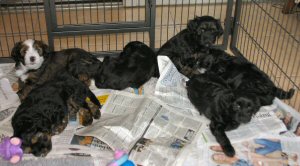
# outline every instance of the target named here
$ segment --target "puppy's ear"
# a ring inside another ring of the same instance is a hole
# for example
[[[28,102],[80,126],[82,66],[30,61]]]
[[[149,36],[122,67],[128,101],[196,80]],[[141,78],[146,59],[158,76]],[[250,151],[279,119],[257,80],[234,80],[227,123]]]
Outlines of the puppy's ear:
[[[105,56],[103,60],[103,64],[108,64],[110,60],[110,57],[109,56]]]
[[[22,42],[21,41],[16,43],[15,44],[11,52],[11,56],[17,64],[18,62],[19,64],[18,60],[19,58],[17,57],[20,57],[20,51],[22,47]]]
[[[189,21],[187,25],[187,29],[191,32],[196,32],[197,30],[198,24],[196,18],[194,19]]]
[[[46,44],[42,41],[35,41],[39,48],[40,47],[42,50],[42,54],[45,58],[46,57],[49,55],[50,51],[48,45]]]
[[[43,42],[41,42],[41,46],[45,54],[46,52],[48,54],[50,51],[49,46]]]

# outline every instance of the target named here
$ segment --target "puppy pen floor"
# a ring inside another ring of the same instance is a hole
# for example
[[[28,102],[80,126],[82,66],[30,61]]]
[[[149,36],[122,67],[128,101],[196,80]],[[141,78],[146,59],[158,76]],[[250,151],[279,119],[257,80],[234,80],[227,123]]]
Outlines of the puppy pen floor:
[[[273,3],[263,3],[255,4],[251,3],[242,5],[242,9],[240,24],[242,28],[238,32],[240,36],[237,41],[237,45],[247,58],[256,64],[263,70],[279,85],[285,89],[292,88],[291,82],[298,86],[296,89],[300,87],[300,63],[299,50],[300,30],[299,26],[300,22],[299,14],[282,14],[281,9]],[[0,57],[7,57],[15,42],[29,38],[41,39],[47,42],[47,32],[44,11],[35,7],[28,7],[17,12],[5,12],[1,9],[0,28],[0,44]],[[159,48],[163,44],[182,29],[185,28],[188,20],[196,15],[213,15],[223,21],[225,18],[227,5],[218,3],[205,5],[206,4],[197,5],[193,4],[185,5],[179,3],[175,5],[159,5],[156,7],[155,36],[155,48]],[[109,23],[136,21],[145,20],[145,7],[125,7],[117,3],[110,4],[81,6],[80,8],[61,5],[61,8],[57,10],[57,23],[59,26],[76,24]],[[73,47],[79,47],[94,52],[120,50],[130,41],[135,40],[143,41],[149,45],[149,36],[148,32],[132,32],[128,33],[122,33],[91,35],[72,36],[60,37],[55,38],[54,46],[55,50]],[[296,111],[300,109],[300,93],[297,93],[288,103],[295,106]],[[223,37],[217,42],[222,43]],[[276,22],[279,26],[274,26]],[[291,80],[287,81],[288,77]],[[289,31],[284,33],[287,29]],[[283,43],[281,41],[288,41]]]

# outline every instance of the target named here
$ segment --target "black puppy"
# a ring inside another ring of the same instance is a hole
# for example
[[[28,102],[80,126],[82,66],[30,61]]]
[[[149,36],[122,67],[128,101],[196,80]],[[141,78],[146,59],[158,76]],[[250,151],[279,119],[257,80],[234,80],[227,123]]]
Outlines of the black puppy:
[[[105,57],[103,63],[101,70],[95,78],[95,85],[99,88],[106,88],[120,90],[127,88],[127,87],[138,88],[146,82],[152,77],[155,76],[155,70],[157,67],[157,63],[156,56],[153,50],[143,43],[138,41],[134,41],[129,43],[124,47],[123,52],[117,57]]]
[[[158,51],[157,55],[164,55],[169,57],[172,61],[180,73],[190,78],[194,74],[198,74],[197,70],[193,70],[193,66],[198,58],[202,53],[205,54],[210,46],[215,43],[216,39],[223,34],[223,29],[221,25],[220,21],[210,16],[201,16],[189,21],[186,29],[183,30],[166,42]]]
[[[232,157],[235,153],[234,149],[226,135],[225,131],[236,129],[240,124],[244,123],[248,123],[253,115],[257,112],[259,108],[260,102],[255,96],[255,94],[247,93],[247,94],[232,90],[223,79],[211,73],[210,74],[204,73],[206,74],[197,75],[191,78],[187,83],[187,88],[188,96],[192,104],[196,107],[200,114],[204,114],[207,118],[211,120],[210,125],[210,129],[212,133],[216,138],[217,142],[220,144],[225,154]]]
[[[260,100],[261,106],[270,105],[275,97],[277,97],[280,99],[290,99],[293,95],[295,90],[291,89],[287,92],[280,88],[276,87],[272,81],[267,74],[260,70],[258,67],[241,56],[231,56],[223,50],[215,49],[211,48],[208,54],[199,58],[197,63],[199,71],[205,71],[209,73],[213,73],[218,75],[228,83],[232,89],[242,91],[240,92],[255,94]]]
[[[23,83],[20,87],[18,94],[21,100],[23,100],[33,88],[53,79],[59,72],[60,70],[64,69],[71,73],[72,75],[80,80],[89,86],[90,81],[95,75],[101,66],[102,62],[100,61],[94,56],[88,52],[82,49],[76,48],[67,49],[55,52],[49,52],[47,45],[40,41],[29,39],[24,41],[16,43],[11,53],[12,58],[15,60],[16,64],[15,66],[17,75]]]
[[[80,113],[84,112],[85,115],[83,125],[91,125],[93,118],[98,119],[100,118],[100,103],[92,92],[81,82],[70,75],[66,72],[61,72],[58,76],[31,91],[26,99],[20,105],[12,118],[12,126],[14,130],[13,137],[19,137],[22,141],[22,148],[25,153],[31,153],[37,156],[46,156],[52,147],[51,138],[52,135],[62,132],[68,123],[68,113],[71,108],[68,106],[76,104],[79,108],[81,106]],[[98,105],[97,110],[90,110],[86,101],[86,97],[89,97],[93,104]]]

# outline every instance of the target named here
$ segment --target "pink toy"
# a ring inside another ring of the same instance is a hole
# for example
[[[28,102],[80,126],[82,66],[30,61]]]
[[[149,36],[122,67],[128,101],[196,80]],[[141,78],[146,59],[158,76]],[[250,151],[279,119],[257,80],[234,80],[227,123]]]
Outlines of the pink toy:
[[[116,150],[114,156],[114,160],[107,165],[110,166],[135,166],[135,165],[132,161],[128,160],[129,156],[128,155],[125,151],[120,150]]]
[[[21,148],[21,143],[22,143],[20,139],[16,137],[10,139],[9,137],[5,137],[0,145],[0,155],[3,159],[8,160],[12,163],[14,164],[18,162],[22,159],[23,154],[23,150]]]

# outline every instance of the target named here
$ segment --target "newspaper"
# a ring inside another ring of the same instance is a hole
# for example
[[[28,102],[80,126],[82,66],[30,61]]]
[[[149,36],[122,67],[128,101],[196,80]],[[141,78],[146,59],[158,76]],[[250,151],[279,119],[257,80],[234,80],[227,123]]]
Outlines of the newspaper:
[[[295,166],[300,164],[300,138],[292,138],[276,136],[262,135],[254,138],[246,139],[241,142],[232,144],[236,150],[236,155],[233,157],[227,157],[222,151],[221,147],[217,145],[206,146],[204,149],[203,159],[207,162],[203,165],[216,166],[224,165],[241,166],[282,166],[284,165]]]
[[[170,59],[166,56],[158,56],[157,61],[158,59],[158,64],[160,75],[155,88],[155,95],[164,102],[168,104],[170,106],[175,110],[185,113],[193,115],[197,115],[198,113],[193,105],[192,105],[187,96],[187,91],[185,85],[185,83],[189,79],[180,73],[179,73],[177,69]]]
[[[14,83],[17,82],[18,78],[15,73],[14,63],[10,63],[6,64],[0,64],[0,78],[3,78],[4,77],[8,79],[11,85],[12,84]]]
[[[6,109],[18,106],[20,103],[20,101],[18,95],[13,91],[11,87],[10,82],[7,78],[1,78],[0,76],[0,107],[0,111],[6,110]],[[1,120],[1,116],[0,118]]]
[[[20,101],[16,93],[12,90],[10,82],[7,78],[3,77],[6,76],[1,69],[0,78],[0,127],[1,125],[0,134],[0,140],[1,142],[3,138],[7,136],[11,136],[13,134],[13,130],[11,126],[11,122],[10,120],[20,103]]]
[[[277,118],[274,112],[270,111],[269,107],[261,107],[260,111],[254,115],[252,119],[249,123],[240,125],[237,129],[225,132],[231,142],[238,142],[247,139],[252,138],[264,133],[277,134],[277,135],[282,132],[287,130],[285,126],[282,122],[282,121]],[[205,142],[209,144],[217,144],[217,142],[215,138],[212,134],[208,126],[207,127],[203,132],[202,135]]]
[[[172,165],[181,149],[187,144],[191,143],[195,136],[203,125],[201,118],[196,118],[182,114],[173,110],[168,106],[153,96],[143,95],[141,96],[130,93],[118,91],[113,91],[102,108],[102,119],[94,123],[88,128],[82,128],[76,132],[77,135],[86,136],[93,136],[104,142],[114,150],[119,149],[127,150],[130,154],[130,158],[135,161],[136,164],[144,165],[148,165],[151,163],[153,165]]]
[[[287,129],[288,130],[281,133],[279,133],[285,136],[294,137],[300,136],[300,114],[296,110],[279,100],[280,99],[275,98],[272,110],[276,115],[283,123],[286,127]]]

